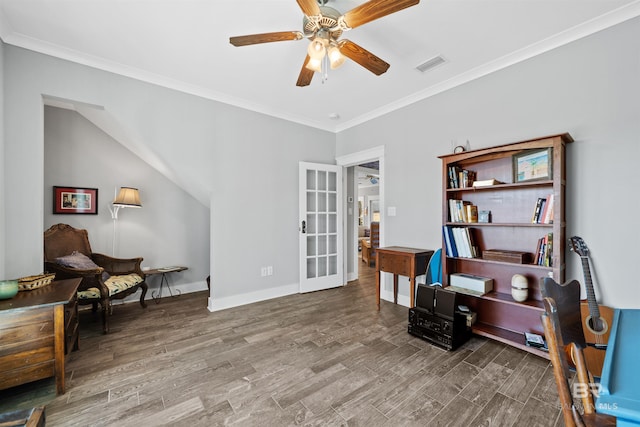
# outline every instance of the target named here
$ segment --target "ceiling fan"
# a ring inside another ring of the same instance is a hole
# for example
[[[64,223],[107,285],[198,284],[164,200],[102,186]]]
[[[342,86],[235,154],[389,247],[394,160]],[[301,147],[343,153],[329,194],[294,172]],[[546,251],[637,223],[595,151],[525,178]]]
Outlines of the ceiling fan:
[[[332,8],[325,5],[328,0],[296,0],[304,15],[303,22],[303,31],[286,31],[230,37],[230,43],[237,47],[255,44],[284,41],[300,40],[307,37],[310,41],[308,51],[298,78],[296,85],[300,87],[310,85],[314,72],[322,72],[323,61],[325,70],[328,64],[332,69],[338,68],[347,57],[375,74],[380,75],[387,71],[390,65],[375,55],[350,40],[340,38],[343,32],[417,4],[421,0],[371,0],[358,6],[343,14]]]

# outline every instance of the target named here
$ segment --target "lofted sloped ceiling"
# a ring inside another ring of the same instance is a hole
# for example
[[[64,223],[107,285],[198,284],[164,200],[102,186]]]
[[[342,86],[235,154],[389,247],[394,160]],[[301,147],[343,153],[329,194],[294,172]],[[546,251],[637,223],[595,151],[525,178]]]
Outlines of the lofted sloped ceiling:
[[[279,31],[301,31],[303,14],[294,0],[0,0],[0,36],[5,43],[25,48],[325,130],[337,132],[619,23],[640,15],[640,0],[421,0],[419,4],[346,32],[345,36],[392,65],[387,72],[378,77],[350,60],[339,70],[330,70],[326,82],[317,73],[309,86],[298,88],[295,84],[306,54],[307,39],[236,47],[229,43],[230,36]],[[355,0],[331,0],[328,5],[343,13],[363,3]],[[440,56],[445,61],[423,73],[415,67]]]

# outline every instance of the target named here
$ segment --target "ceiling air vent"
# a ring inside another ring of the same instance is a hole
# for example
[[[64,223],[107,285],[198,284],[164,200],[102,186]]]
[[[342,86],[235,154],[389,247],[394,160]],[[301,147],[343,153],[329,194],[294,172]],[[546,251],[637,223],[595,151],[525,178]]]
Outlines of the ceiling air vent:
[[[416,66],[416,69],[424,73],[425,72],[438,66],[444,63],[445,59],[441,56],[437,56],[432,58]]]

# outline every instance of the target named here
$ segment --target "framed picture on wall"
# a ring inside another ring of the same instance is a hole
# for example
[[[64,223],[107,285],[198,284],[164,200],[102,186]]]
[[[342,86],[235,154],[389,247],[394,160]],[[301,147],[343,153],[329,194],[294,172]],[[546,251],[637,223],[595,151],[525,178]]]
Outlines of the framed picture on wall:
[[[513,183],[537,180],[548,180],[552,179],[552,148],[538,150],[530,150],[513,155]]]
[[[89,188],[69,187],[53,186],[53,214],[98,214],[98,188]]]

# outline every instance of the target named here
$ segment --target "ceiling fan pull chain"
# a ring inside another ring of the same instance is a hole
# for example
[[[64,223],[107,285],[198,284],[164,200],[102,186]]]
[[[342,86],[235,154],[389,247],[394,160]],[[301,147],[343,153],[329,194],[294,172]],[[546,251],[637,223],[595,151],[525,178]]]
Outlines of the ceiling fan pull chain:
[[[328,74],[329,64],[328,57],[329,56],[325,55],[322,60],[323,61],[322,68],[322,83],[324,84],[328,79]]]

